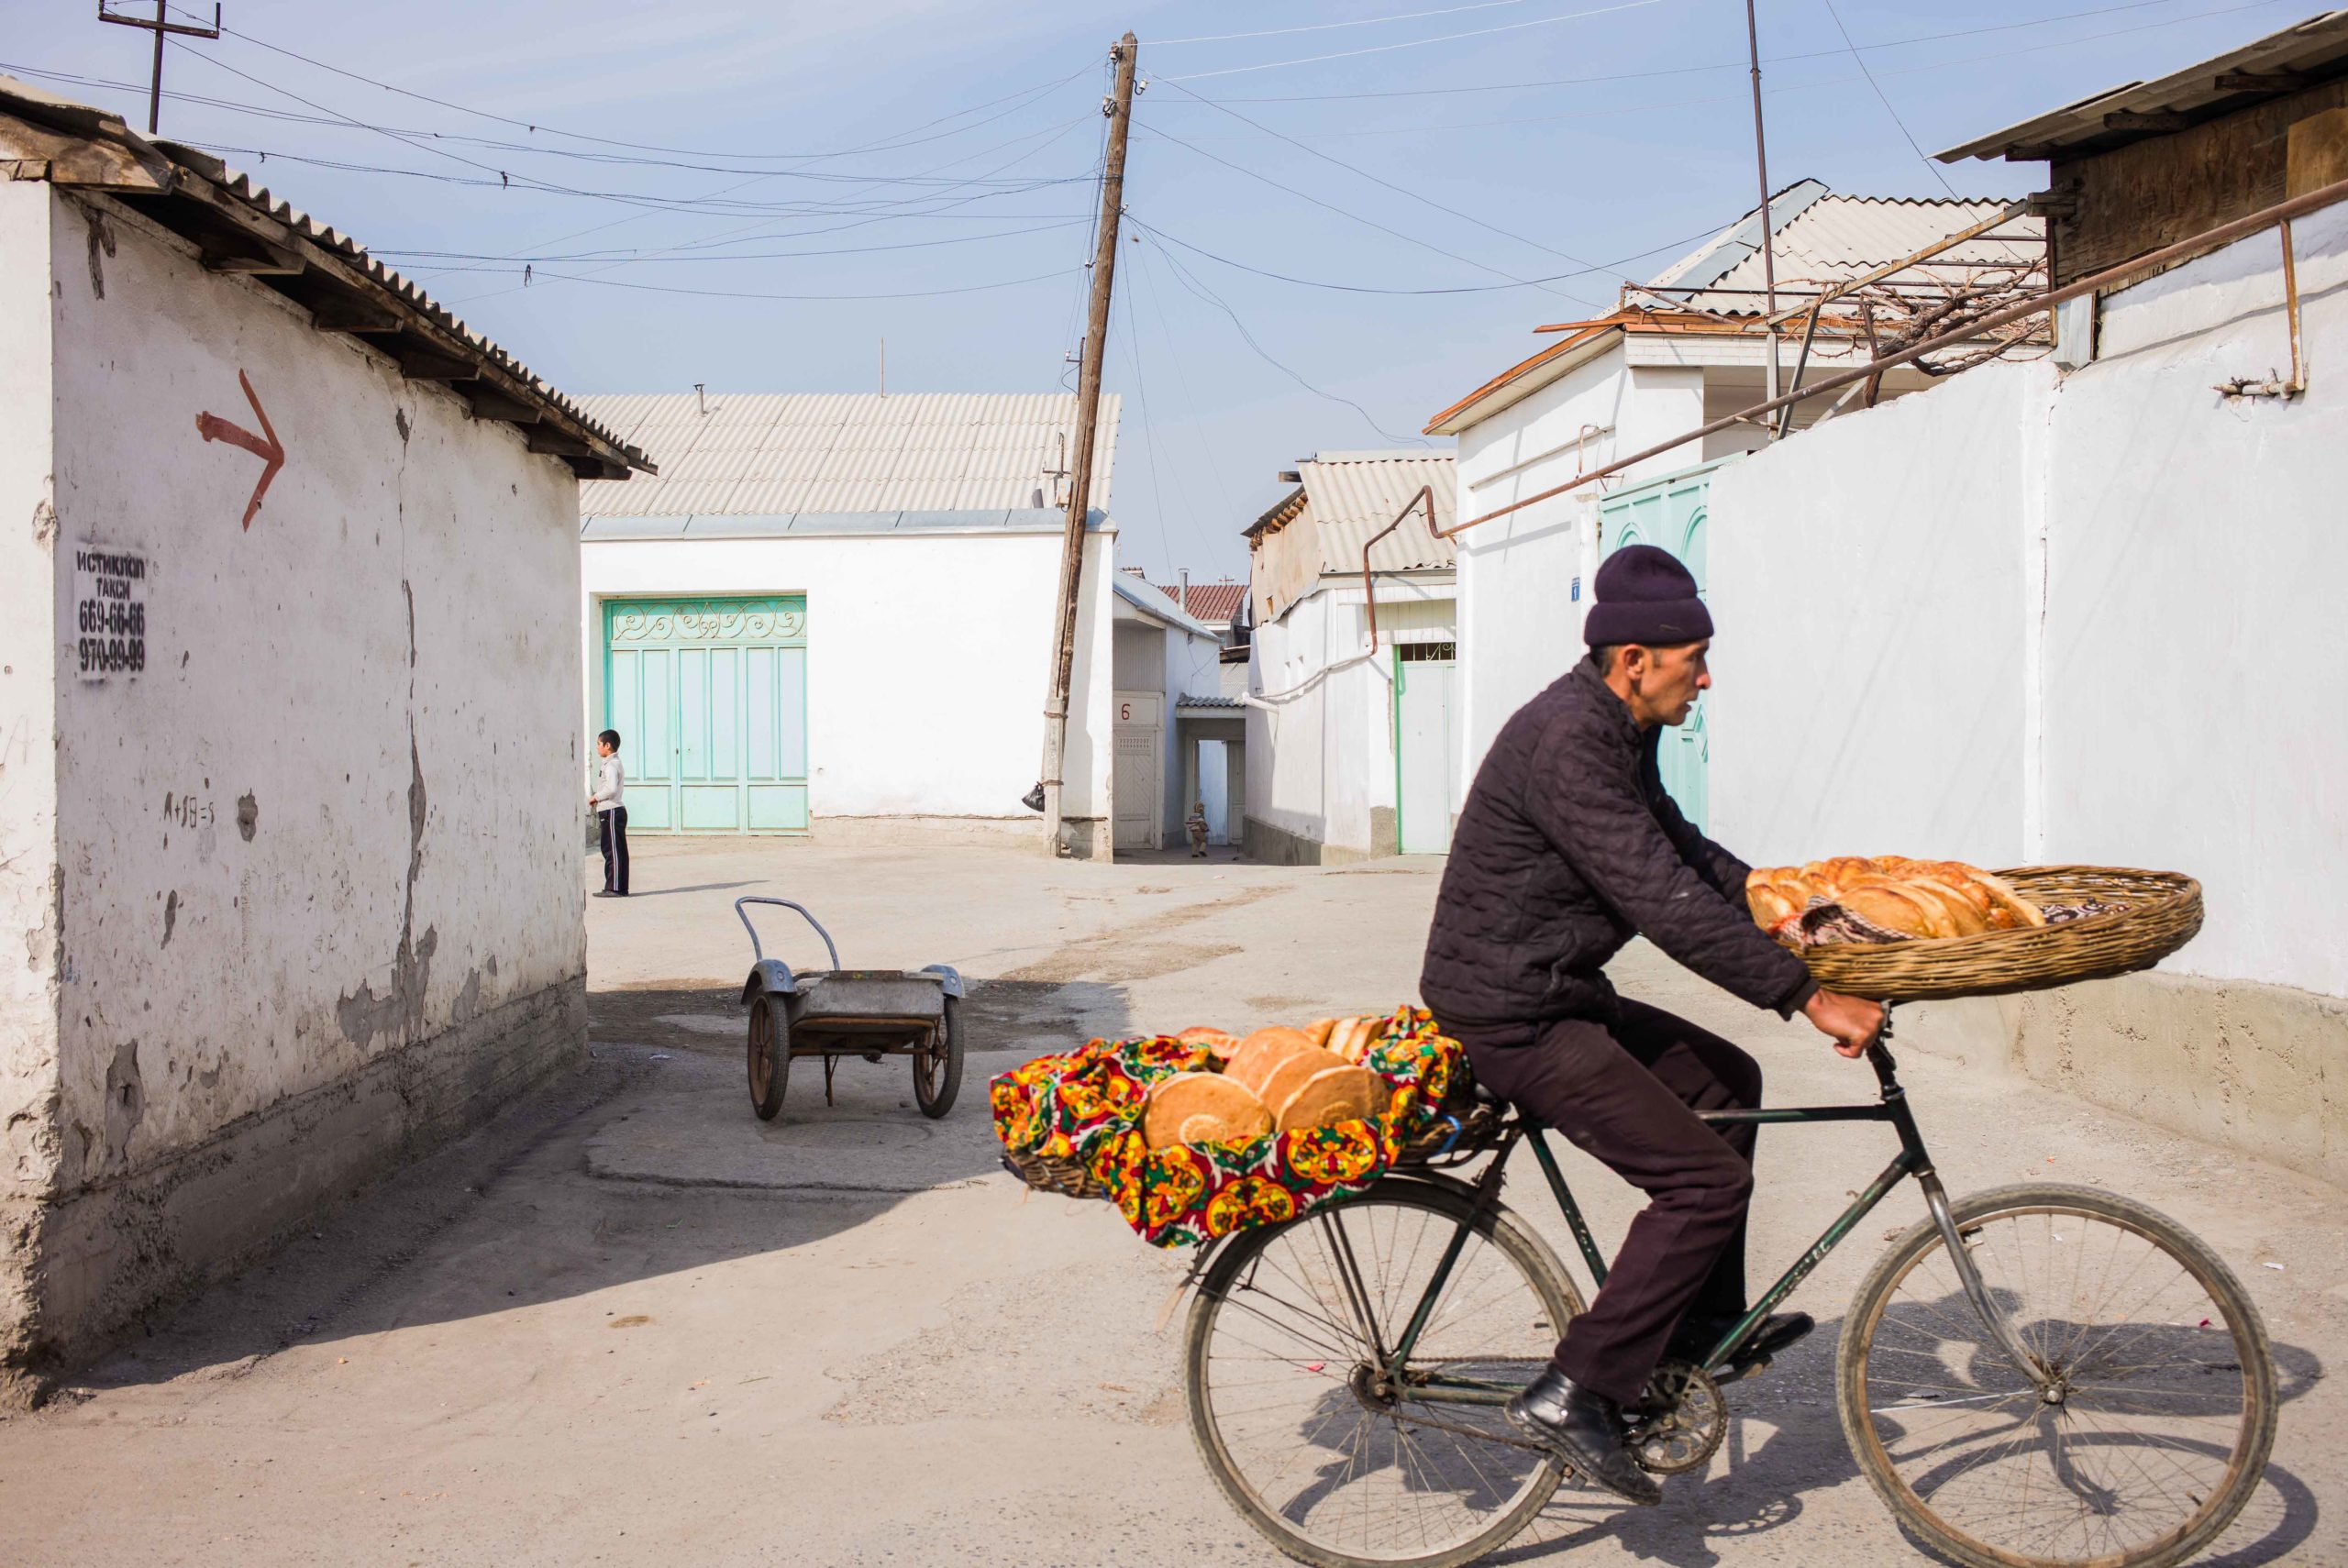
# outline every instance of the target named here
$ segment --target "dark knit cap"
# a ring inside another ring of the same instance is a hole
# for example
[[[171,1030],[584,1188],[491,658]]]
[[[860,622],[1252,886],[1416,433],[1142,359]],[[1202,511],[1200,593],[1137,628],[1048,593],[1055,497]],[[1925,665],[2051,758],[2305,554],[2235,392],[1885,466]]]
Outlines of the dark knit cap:
[[[1594,579],[1594,602],[1585,620],[1584,641],[1592,647],[1628,644],[1662,647],[1692,643],[1713,635],[1713,624],[1691,573],[1669,553],[1653,545],[1631,544],[1614,552],[1599,567]]]

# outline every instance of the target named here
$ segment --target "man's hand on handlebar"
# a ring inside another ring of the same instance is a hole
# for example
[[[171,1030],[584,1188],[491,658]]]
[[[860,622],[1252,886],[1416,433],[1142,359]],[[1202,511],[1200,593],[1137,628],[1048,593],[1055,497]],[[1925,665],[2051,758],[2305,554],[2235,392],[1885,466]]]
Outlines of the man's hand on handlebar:
[[[1811,997],[1801,1010],[1815,1027],[1833,1040],[1836,1052],[1846,1058],[1859,1058],[1881,1032],[1886,1012],[1881,1003],[1822,988]]]

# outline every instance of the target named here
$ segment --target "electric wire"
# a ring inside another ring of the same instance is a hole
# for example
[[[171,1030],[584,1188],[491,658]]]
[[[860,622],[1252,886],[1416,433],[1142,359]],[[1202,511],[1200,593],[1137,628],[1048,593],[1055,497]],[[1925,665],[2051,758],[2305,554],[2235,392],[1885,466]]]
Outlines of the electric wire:
[[[1683,239],[1671,241],[1611,261],[1586,266],[1576,271],[1518,283],[1405,288],[1355,284],[1300,277],[1268,270],[1213,252],[1173,235],[1129,214],[1126,220],[1158,240],[1228,268],[1290,284],[1334,292],[1387,296],[1416,296],[1473,294],[1499,292],[1610,271],[1630,262],[1698,243],[1719,232],[1714,226]]]
[[[1267,350],[1235,310],[1202,281],[1195,279],[1171,251],[1160,247],[1153,235],[1148,243],[1157,248],[1180,283],[1197,297],[1211,304],[1229,319],[1245,343],[1255,354],[1314,396],[1351,408],[1384,440],[1423,446],[1432,444],[1420,436],[1398,435],[1382,427],[1363,405],[1351,399],[1318,387]]]
[[[1822,0],[1854,61],[1905,140],[1951,197],[1957,193],[1939,165],[1926,154],[1911,131],[1853,41],[1832,0]]]
[[[1525,82],[1488,83],[1444,86],[1333,93],[1226,96],[1208,101],[1221,103],[1284,103],[1322,102],[1528,91],[1650,77],[1749,70],[1749,61],[1741,59],[1721,62]],[[2124,3],[2026,20],[1920,35],[1857,47],[1864,51],[1872,52],[1931,42],[2055,25],[2063,22],[2176,4],[2180,0],[2128,0]],[[1845,50],[1831,49],[1763,57],[1764,66],[1841,56]],[[2187,14],[2152,26],[2160,27],[2260,6],[2240,6]]]
[[[1587,308],[1597,308],[1590,301],[1545,283],[1522,278],[1501,268],[1445,248],[1421,237],[1379,223],[1363,215],[1279,182],[1254,170],[1218,156],[1189,141],[1155,127],[1135,127],[1154,139],[1161,139],[1181,147],[1204,159],[1301,200],[1399,239],[1519,284],[1528,284],[1559,295]]]
[[[1473,3],[1437,9],[1230,34],[1141,40],[1153,49],[1202,43],[1240,40],[1382,24],[1526,4],[1528,0],[1477,0]]]
[[[1213,105],[1229,116],[1297,148],[1324,161],[1397,194],[1501,237],[1584,267],[1592,266],[1585,259],[1499,226],[1466,212],[1451,207],[1355,165],[1346,162],[1224,105]],[[1168,82],[1178,90],[1195,98],[1200,95],[1176,83]]]
[[[411,99],[497,123],[572,139],[634,150],[688,156],[757,156],[785,160],[825,160],[914,142],[885,138],[861,147],[814,153],[783,153],[751,155],[634,142],[575,131],[499,114],[393,84],[322,61],[225,25],[219,29],[229,37],[338,76]],[[1089,66],[1039,87],[1027,87],[907,128],[909,133],[921,131],[1038,91],[1047,91],[1064,85],[1084,74]],[[195,20],[205,20],[197,13],[175,6]]]
[[[1186,81],[1254,72],[1399,50],[1556,24],[1662,5],[1665,0],[1621,0],[1621,3],[1527,21],[1430,38],[1282,61],[1186,73],[1178,77],[1157,76],[1158,81]]]
[[[1157,321],[1188,414],[1188,427],[1204,440],[1200,404],[1190,384],[1179,345],[1166,316],[1161,289],[1149,260],[1149,247],[1138,245],[1134,250],[1135,280],[1148,294],[1152,314]],[[1222,502],[1224,517],[1237,514],[1223,475],[1222,466],[1210,456],[1199,465],[1210,474]],[[1213,556],[1211,544],[1207,554]]]

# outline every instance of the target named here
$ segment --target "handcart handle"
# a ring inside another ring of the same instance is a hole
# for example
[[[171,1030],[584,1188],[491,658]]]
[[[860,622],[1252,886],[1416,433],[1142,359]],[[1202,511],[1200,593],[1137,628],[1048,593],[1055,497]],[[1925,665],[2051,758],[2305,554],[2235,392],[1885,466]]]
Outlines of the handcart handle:
[[[748,933],[753,944],[755,961],[763,961],[763,953],[756,929],[742,906],[751,904],[777,905],[795,911],[804,918],[825,943],[830,958],[831,968],[836,972],[841,966],[836,944],[824,927],[804,906],[789,900],[769,897],[743,897],[734,900],[735,911]]]

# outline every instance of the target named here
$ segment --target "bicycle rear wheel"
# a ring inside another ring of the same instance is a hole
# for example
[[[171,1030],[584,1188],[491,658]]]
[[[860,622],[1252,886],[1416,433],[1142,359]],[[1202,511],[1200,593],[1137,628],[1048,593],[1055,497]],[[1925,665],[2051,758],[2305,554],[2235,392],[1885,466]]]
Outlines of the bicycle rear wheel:
[[[1555,1493],[1564,1471],[1559,1462],[1512,1432],[1496,1403],[1440,1403],[1424,1395],[1431,1385],[1513,1391],[1536,1376],[1581,1300],[1551,1251],[1501,1209],[1479,1216],[1468,1196],[1431,1183],[1393,1179],[1358,1198],[1234,1238],[1206,1274],[1187,1322],[1184,1375],[1192,1432],[1211,1474],[1235,1507],[1286,1554],[1324,1568],[1409,1564],[1415,1568],[1454,1568],[1494,1550],[1516,1534]],[[1450,1243],[1466,1228],[1465,1242],[1398,1386],[1390,1382],[1369,1346],[1398,1344]]]
[[[2054,1380],[2045,1390],[2011,1360],[1969,1303],[1937,1230],[1928,1220],[1900,1237],[1862,1286],[1844,1327],[1838,1357],[1838,1407],[1861,1470],[1903,1525],[1966,1568],[2167,1568],[2204,1548],[2230,1523],[2258,1485],[2276,1430],[2276,1391],[2269,1342],[2260,1316],[2231,1272],[2198,1238],[2149,1207],[2092,1188],[2031,1184],[1978,1193],[1952,1204],[1958,1229],[1988,1291]]]

